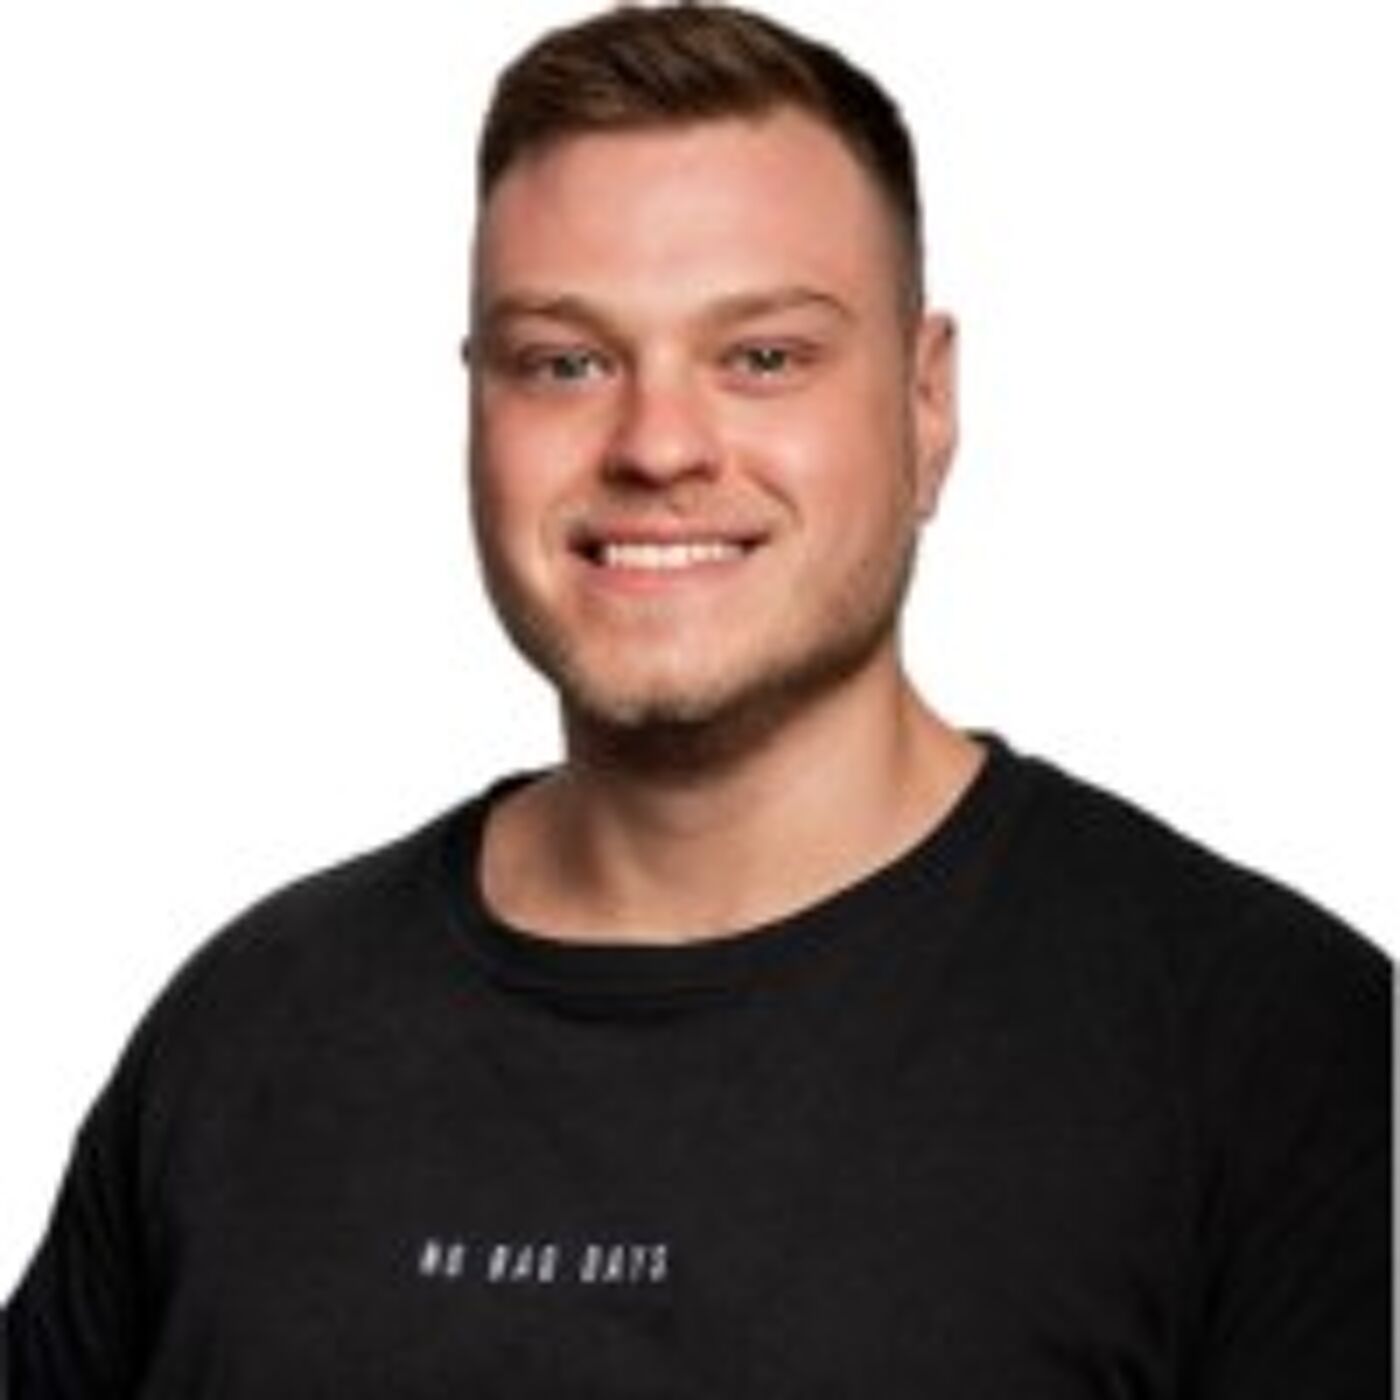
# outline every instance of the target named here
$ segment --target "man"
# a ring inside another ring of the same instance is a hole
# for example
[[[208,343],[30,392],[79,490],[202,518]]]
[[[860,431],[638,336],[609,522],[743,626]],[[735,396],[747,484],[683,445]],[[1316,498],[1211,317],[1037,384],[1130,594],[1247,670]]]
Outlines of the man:
[[[1388,964],[1373,948],[1309,904],[988,735],[961,734],[917,696],[901,665],[897,625],[922,523],[933,510],[954,448],[953,326],[924,308],[912,151],[890,100],[835,53],[737,9],[679,6],[611,13],[545,39],[504,73],[483,133],[470,360],[474,518],[487,585],[514,640],[558,689],[567,751],[554,771],[512,778],[405,840],[267,899],[205,948],[148,1016],[84,1129],[48,1236],[6,1318],[16,1396],[1230,1396],[1381,1396],[1387,1373]]]

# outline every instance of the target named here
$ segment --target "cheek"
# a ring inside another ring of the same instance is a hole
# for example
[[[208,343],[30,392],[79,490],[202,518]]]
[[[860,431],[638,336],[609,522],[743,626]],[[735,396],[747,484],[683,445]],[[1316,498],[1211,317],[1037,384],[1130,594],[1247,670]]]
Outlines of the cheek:
[[[532,521],[536,513],[528,490],[522,488],[521,478],[509,470],[509,464],[478,437],[473,446],[471,476],[471,514],[480,557],[491,573],[499,578],[514,576],[518,579],[535,573]]]
[[[608,438],[616,416],[615,396],[599,388],[535,397],[525,393],[484,387],[473,405],[472,418],[473,441],[478,445],[483,463],[547,485],[573,478],[596,461]]]
[[[742,456],[754,464],[772,491],[786,498],[794,513],[808,525],[848,533],[909,508],[911,493],[910,442],[899,404],[891,394],[874,392],[864,390],[811,396],[761,423],[751,422],[735,432]]]
[[[577,445],[562,425],[542,424],[538,416],[499,406],[482,405],[473,415],[471,460],[471,482],[478,527],[512,537],[537,532],[567,488],[570,461],[577,458]]]

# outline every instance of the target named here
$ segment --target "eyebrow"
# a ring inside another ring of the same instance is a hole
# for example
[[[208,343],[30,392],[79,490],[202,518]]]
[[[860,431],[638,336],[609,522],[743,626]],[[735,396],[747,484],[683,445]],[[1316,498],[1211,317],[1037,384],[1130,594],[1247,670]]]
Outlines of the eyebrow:
[[[722,326],[795,309],[813,308],[835,314],[844,321],[852,322],[857,318],[854,310],[838,297],[814,288],[795,285],[726,294],[705,305],[699,318],[705,323]],[[535,318],[569,322],[586,326],[606,335],[620,334],[615,321],[605,309],[577,295],[521,292],[504,294],[487,302],[481,317],[483,329],[488,333],[498,331],[502,325],[516,319]]]

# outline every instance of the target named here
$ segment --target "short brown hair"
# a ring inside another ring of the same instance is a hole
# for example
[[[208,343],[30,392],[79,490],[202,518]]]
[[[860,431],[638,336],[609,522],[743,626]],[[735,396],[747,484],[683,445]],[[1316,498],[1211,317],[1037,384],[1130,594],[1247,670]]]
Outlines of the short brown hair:
[[[481,130],[477,166],[478,207],[482,209],[497,180],[518,158],[571,135],[674,125],[733,116],[760,116],[784,104],[799,107],[831,128],[876,182],[893,215],[904,246],[903,290],[914,315],[922,308],[924,292],[922,222],[914,147],[897,104],[875,80],[833,49],[755,13],[735,6],[681,1],[654,7],[623,4],[569,27],[548,32],[517,57],[500,75]]]

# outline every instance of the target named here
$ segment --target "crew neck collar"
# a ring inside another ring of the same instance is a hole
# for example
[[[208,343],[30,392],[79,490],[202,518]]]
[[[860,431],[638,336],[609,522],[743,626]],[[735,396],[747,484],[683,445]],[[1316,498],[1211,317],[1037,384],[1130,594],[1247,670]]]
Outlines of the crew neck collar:
[[[513,926],[497,917],[482,897],[479,871],[485,827],[493,805],[540,774],[515,774],[499,781],[454,814],[445,827],[440,868],[454,931],[477,966],[496,982],[517,991],[573,1001],[649,1005],[724,995],[746,987],[754,978],[836,940],[859,936],[862,930],[894,913],[914,895],[926,900],[955,872],[1011,802],[1024,776],[1025,762],[997,734],[974,732],[986,755],[976,775],[951,809],[912,847],[848,886],[777,919],[729,933],[676,944],[561,940]]]

